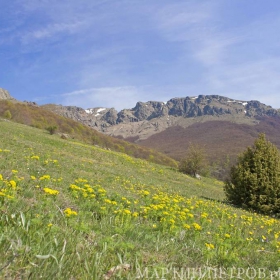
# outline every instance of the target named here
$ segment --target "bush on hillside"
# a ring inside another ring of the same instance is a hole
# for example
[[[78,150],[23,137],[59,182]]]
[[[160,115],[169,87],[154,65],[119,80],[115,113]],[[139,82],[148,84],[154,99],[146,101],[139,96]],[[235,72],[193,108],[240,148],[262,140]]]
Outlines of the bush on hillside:
[[[6,110],[4,113],[4,118],[9,119],[13,118],[12,117],[12,115],[10,111],[10,110]]]
[[[276,146],[267,140],[264,134],[260,134],[258,139],[257,139],[252,147],[248,147],[244,153],[240,155],[236,165],[231,168],[229,178],[226,182],[224,187],[227,199],[232,204],[254,210],[264,214],[275,215],[280,214],[280,154]]]
[[[47,132],[48,130],[50,134],[53,135],[57,129],[57,126],[50,126],[46,128]]]
[[[204,148],[198,145],[192,144],[188,148],[186,158],[182,160],[181,161],[179,165],[179,171],[183,172],[184,173],[195,177],[195,176],[199,174],[199,173],[205,175],[206,173],[206,165],[207,167],[206,160],[206,154]]]

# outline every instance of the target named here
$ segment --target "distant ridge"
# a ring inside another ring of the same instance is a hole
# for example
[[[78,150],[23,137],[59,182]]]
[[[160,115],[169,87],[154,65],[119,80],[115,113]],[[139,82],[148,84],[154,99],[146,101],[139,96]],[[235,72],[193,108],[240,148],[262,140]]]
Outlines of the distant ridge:
[[[246,101],[236,100],[222,96],[216,95],[200,95],[195,97],[173,98],[166,102],[151,101],[145,102],[138,102],[134,108],[130,109],[124,109],[118,112],[113,108],[91,108],[85,110],[79,107],[71,106],[45,105],[45,108],[61,115],[81,122],[101,132],[111,136],[134,139],[135,142],[146,139],[155,134],[163,131],[170,127],[178,126],[187,127],[197,122],[203,122],[217,120],[222,120],[236,123],[253,125],[259,123],[259,118],[267,116],[271,117],[280,116],[279,110],[274,109],[270,106],[263,104],[258,101]]]

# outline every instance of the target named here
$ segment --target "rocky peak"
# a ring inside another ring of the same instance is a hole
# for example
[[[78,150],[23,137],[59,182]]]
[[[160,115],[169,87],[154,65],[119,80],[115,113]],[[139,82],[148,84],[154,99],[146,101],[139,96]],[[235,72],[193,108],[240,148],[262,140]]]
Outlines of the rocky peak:
[[[149,101],[147,102],[137,102],[136,106],[132,109],[133,114],[139,121],[152,119],[153,118],[160,117],[160,116],[168,114],[168,110],[164,103],[163,102],[153,101]]]
[[[0,88],[0,101],[1,99],[10,100],[14,100],[13,96],[12,98],[9,92],[7,90]]]
[[[81,108],[72,106],[56,106],[55,111],[60,114],[88,125],[101,132],[111,135],[116,136],[145,138],[153,134],[164,130],[169,127],[178,125],[183,126],[187,126],[199,120],[204,121],[216,119],[222,120],[227,120],[240,123],[256,123],[259,117],[268,116],[280,116],[280,111],[257,101],[246,101],[236,100],[217,95],[200,95],[191,97],[172,98],[167,102],[152,101],[144,102],[137,102],[134,108],[130,109],[124,109],[118,112],[113,108],[94,108],[85,110]]]

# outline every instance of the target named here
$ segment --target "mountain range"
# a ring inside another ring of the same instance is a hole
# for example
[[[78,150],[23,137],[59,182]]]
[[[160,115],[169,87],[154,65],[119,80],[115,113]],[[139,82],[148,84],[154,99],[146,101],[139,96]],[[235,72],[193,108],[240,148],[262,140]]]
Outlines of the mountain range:
[[[261,117],[273,117],[280,116],[280,111],[257,101],[239,101],[217,95],[200,95],[196,97],[174,98],[165,103],[156,101],[142,102],[138,102],[134,108],[130,109],[124,109],[118,112],[113,108],[97,108],[83,109],[75,106],[45,105],[43,107],[56,113],[83,123],[105,134],[116,137],[121,137],[125,139],[133,139],[133,142],[139,142],[167,129],[168,128],[178,126],[185,128],[195,123],[201,123],[209,121],[228,121],[241,124],[249,124],[253,125],[259,123]]]
[[[166,102],[155,101],[137,102],[134,108],[118,111],[113,108],[91,108],[85,109],[75,106],[65,106],[53,104],[42,105],[41,108],[62,116],[79,122],[101,133],[159,151],[178,161],[183,158],[190,143],[195,143],[204,147],[210,162],[234,161],[239,153],[243,151],[247,146],[251,145],[260,132],[267,134],[268,139],[280,148],[280,111],[255,100],[248,101],[244,100],[237,100],[217,95],[200,95],[189,97],[173,98]],[[12,99],[4,89],[0,93],[0,98]]]
[[[258,101],[254,101],[235,100],[230,98],[217,95],[199,95],[199,96],[179,98],[173,98],[166,102],[151,101],[147,102],[138,102],[134,108],[130,109],[124,109],[118,112],[113,108],[94,108],[84,109],[73,106],[65,106],[49,104],[42,107],[56,113],[83,123],[102,133],[160,151],[177,160],[179,160],[183,158],[190,143],[197,143],[205,148],[211,162],[218,161],[223,161],[228,157],[234,161],[237,155],[244,150],[247,146],[251,145],[260,132],[266,133],[269,139],[280,148],[280,111],[264,104]]]

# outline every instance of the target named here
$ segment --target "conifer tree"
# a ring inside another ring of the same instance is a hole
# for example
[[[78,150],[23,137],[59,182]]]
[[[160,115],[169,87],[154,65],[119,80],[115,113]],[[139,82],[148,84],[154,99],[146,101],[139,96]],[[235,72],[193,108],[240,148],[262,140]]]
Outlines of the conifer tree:
[[[231,168],[229,179],[226,181],[224,189],[225,189],[226,196],[229,202],[235,205],[251,209],[264,214],[275,215],[280,215],[280,156],[279,151],[275,145],[274,145],[266,139],[265,134],[260,134],[252,147],[248,147],[244,153],[240,155],[237,164]]]

